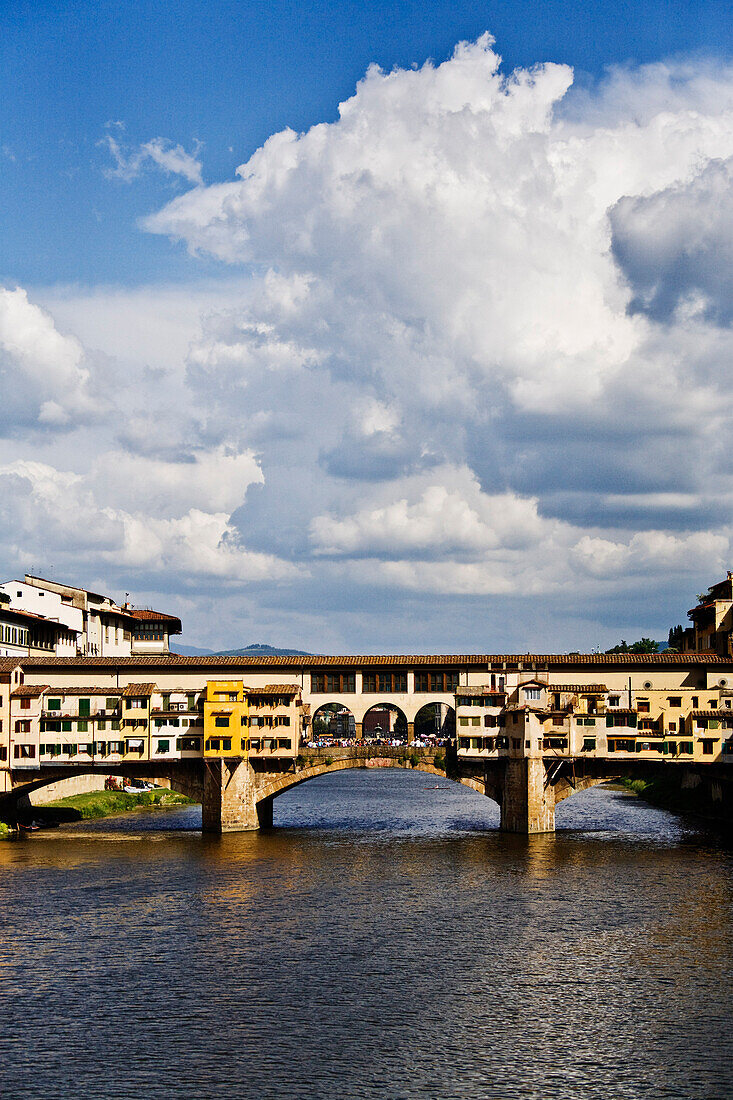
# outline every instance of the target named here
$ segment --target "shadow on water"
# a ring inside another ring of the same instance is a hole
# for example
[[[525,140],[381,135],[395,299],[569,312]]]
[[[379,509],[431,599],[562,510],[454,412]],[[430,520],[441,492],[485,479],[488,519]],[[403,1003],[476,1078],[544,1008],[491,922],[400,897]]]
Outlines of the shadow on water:
[[[191,1097],[324,1100],[538,1098],[704,1098],[733,1096],[728,1018],[733,958],[733,863],[729,846],[700,827],[616,790],[595,788],[561,804],[556,836],[516,837],[498,832],[498,806],[468,789],[411,772],[338,772],[295,788],[276,800],[274,830],[216,838],[201,836],[198,807],[77,824],[0,848],[0,1050],[4,1094],[23,1100],[75,1095],[186,1100]]]

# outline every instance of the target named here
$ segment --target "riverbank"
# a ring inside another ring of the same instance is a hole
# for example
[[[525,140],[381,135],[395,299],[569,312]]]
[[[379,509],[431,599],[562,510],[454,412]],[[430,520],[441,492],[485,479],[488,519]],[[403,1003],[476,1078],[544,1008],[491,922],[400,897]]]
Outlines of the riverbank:
[[[171,790],[164,788],[132,794],[120,791],[96,791],[71,796],[44,804],[34,810],[35,818],[56,822],[95,819],[118,815],[141,808],[150,809],[158,808],[163,809],[193,804],[192,800]]]
[[[649,779],[619,779],[618,785],[642,798],[651,804],[678,814],[689,814],[715,821],[731,821],[730,809],[722,800],[718,803],[712,802],[706,785],[701,783],[696,786],[683,786],[680,777],[674,774],[665,774]]]

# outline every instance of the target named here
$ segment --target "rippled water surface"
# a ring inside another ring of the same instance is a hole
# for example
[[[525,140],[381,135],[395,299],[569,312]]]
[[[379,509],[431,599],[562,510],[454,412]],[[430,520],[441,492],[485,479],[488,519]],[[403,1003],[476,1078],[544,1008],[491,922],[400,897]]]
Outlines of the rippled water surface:
[[[727,840],[609,788],[583,793],[562,804],[555,837],[518,838],[500,834],[495,804],[471,791],[417,772],[339,772],[300,786],[275,802],[276,829],[268,833],[201,837],[199,808],[134,815],[42,833],[0,848],[0,1096],[12,1100],[67,1098],[258,1098],[406,1098],[700,1098],[733,1097],[730,1021],[733,861]]]

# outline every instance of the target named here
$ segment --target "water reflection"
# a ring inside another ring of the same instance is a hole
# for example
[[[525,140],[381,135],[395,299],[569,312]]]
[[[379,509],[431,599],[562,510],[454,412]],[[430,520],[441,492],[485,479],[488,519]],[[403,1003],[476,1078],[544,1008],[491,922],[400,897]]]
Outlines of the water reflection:
[[[4,1096],[34,1099],[61,1096],[182,1098],[373,1098],[724,1097],[733,1093],[726,1027],[731,977],[731,852],[723,839],[620,792],[595,788],[561,804],[556,837],[508,837],[498,832],[498,809],[491,801],[457,785],[430,790],[421,774],[387,771],[338,773],[295,788],[276,801],[274,831],[214,838],[200,836],[200,811],[191,809],[87,823],[0,847],[0,1051]]]

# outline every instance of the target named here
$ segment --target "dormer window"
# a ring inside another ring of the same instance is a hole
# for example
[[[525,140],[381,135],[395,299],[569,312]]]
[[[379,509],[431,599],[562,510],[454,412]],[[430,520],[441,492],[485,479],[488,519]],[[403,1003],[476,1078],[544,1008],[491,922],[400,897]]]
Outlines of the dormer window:
[[[524,694],[527,701],[539,701],[541,697],[541,692],[540,688],[536,687],[530,688],[524,688]]]

